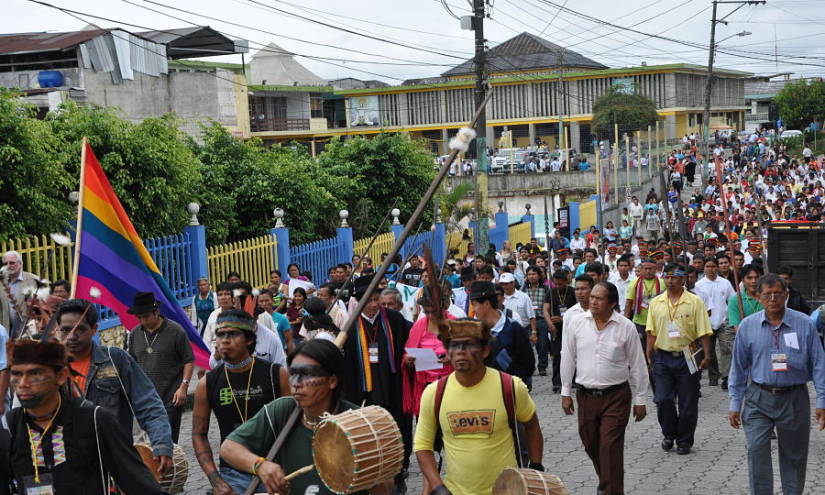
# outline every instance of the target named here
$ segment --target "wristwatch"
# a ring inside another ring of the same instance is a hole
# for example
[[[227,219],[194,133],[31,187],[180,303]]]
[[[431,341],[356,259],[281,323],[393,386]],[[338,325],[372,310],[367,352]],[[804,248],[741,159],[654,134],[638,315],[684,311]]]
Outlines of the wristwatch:
[[[190,379],[183,379],[182,383],[188,386],[190,382]]]

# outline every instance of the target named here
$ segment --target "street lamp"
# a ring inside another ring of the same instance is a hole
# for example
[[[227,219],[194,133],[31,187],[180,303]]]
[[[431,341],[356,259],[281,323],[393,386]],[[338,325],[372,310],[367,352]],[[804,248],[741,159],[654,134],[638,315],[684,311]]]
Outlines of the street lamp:
[[[716,47],[723,42],[734,37],[743,37],[748,36],[754,34],[751,32],[746,30],[732,35],[731,35],[715,43]]]

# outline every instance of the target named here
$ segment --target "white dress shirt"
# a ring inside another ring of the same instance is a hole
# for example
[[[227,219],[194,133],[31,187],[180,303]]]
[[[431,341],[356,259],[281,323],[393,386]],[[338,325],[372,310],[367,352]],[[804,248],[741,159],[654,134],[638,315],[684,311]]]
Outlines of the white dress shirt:
[[[578,238],[574,237],[570,242],[570,249],[571,251],[580,250],[584,250],[586,247],[586,242],[584,238],[580,237]]]
[[[714,330],[718,329],[725,321],[727,317],[727,302],[730,296],[735,294],[732,284],[725,278],[718,276],[712,281],[706,276],[696,283],[694,291],[698,294],[705,304],[710,312],[710,319],[711,325]]]
[[[505,294],[504,299],[504,307],[512,312],[512,319],[525,328],[530,328],[530,319],[535,318],[535,312],[532,308],[532,302],[529,296],[525,293],[519,290],[515,290],[513,294],[509,296]]]
[[[619,307],[623,310],[625,306],[626,296],[627,289],[630,284],[635,278],[635,277],[632,271],[629,272],[626,279],[622,279],[619,272],[617,271],[610,274],[608,281],[614,284],[618,290],[619,296]]]
[[[602,330],[598,330],[592,315],[589,311],[576,315],[569,325],[565,324],[562,340],[561,365],[562,396],[571,396],[574,373],[577,383],[588,389],[602,389],[628,381],[630,385],[633,398],[633,405],[644,405],[648,384],[648,370],[642,352],[635,326],[632,322],[617,312],[613,312],[608,322]]]
[[[564,314],[562,318],[563,320],[563,324],[564,328],[568,328],[568,325],[574,317],[580,314],[587,312],[587,310],[584,310],[578,302],[575,305],[567,309]]]

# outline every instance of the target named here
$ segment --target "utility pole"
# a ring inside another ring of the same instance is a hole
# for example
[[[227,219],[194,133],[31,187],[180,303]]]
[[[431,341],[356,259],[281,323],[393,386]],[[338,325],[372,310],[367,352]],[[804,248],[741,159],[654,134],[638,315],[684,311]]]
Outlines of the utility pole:
[[[569,158],[565,160],[564,146],[566,145],[564,138],[563,109],[564,107],[565,93],[563,89],[563,65],[562,61],[563,55],[563,48],[559,55],[558,72],[557,95],[558,128],[559,131],[558,136],[559,159],[564,165],[564,170],[569,172]]]
[[[704,148],[701,153],[705,163],[702,170],[701,177],[702,186],[704,187],[706,183],[706,170],[710,162],[710,128],[711,110],[712,88],[714,79],[713,74],[713,68],[716,46],[716,24],[721,23],[727,25],[728,23],[725,19],[745,5],[752,5],[765,4],[766,0],[714,0],[712,3],[712,14],[708,60],[707,75],[705,89],[705,104],[703,112],[703,136]],[[739,6],[721,19],[717,19],[717,8],[719,4],[736,4]]]
[[[478,252],[482,255],[486,254],[488,247],[488,219],[487,215],[488,207],[488,161],[486,139],[486,108],[480,110],[480,115],[475,128],[477,134],[476,139],[476,159],[477,165],[475,178],[477,223],[476,224],[476,240]],[[475,33],[475,49],[474,64],[476,80],[475,85],[475,108],[482,106],[486,98],[485,74],[486,56],[483,26],[485,11],[485,0],[473,0],[473,13],[472,26]]]

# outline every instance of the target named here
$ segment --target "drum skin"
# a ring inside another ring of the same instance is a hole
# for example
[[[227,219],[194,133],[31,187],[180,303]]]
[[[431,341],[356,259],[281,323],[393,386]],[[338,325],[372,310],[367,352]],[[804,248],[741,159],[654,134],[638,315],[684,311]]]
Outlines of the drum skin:
[[[339,494],[350,493],[371,488],[392,478],[402,470],[404,447],[399,428],[389,412],[379,406],[370,406],[365,408],[346,411],[340,414],[325,418],[315,431],[313,437],[313,460],[320,477],[329,490]]]

